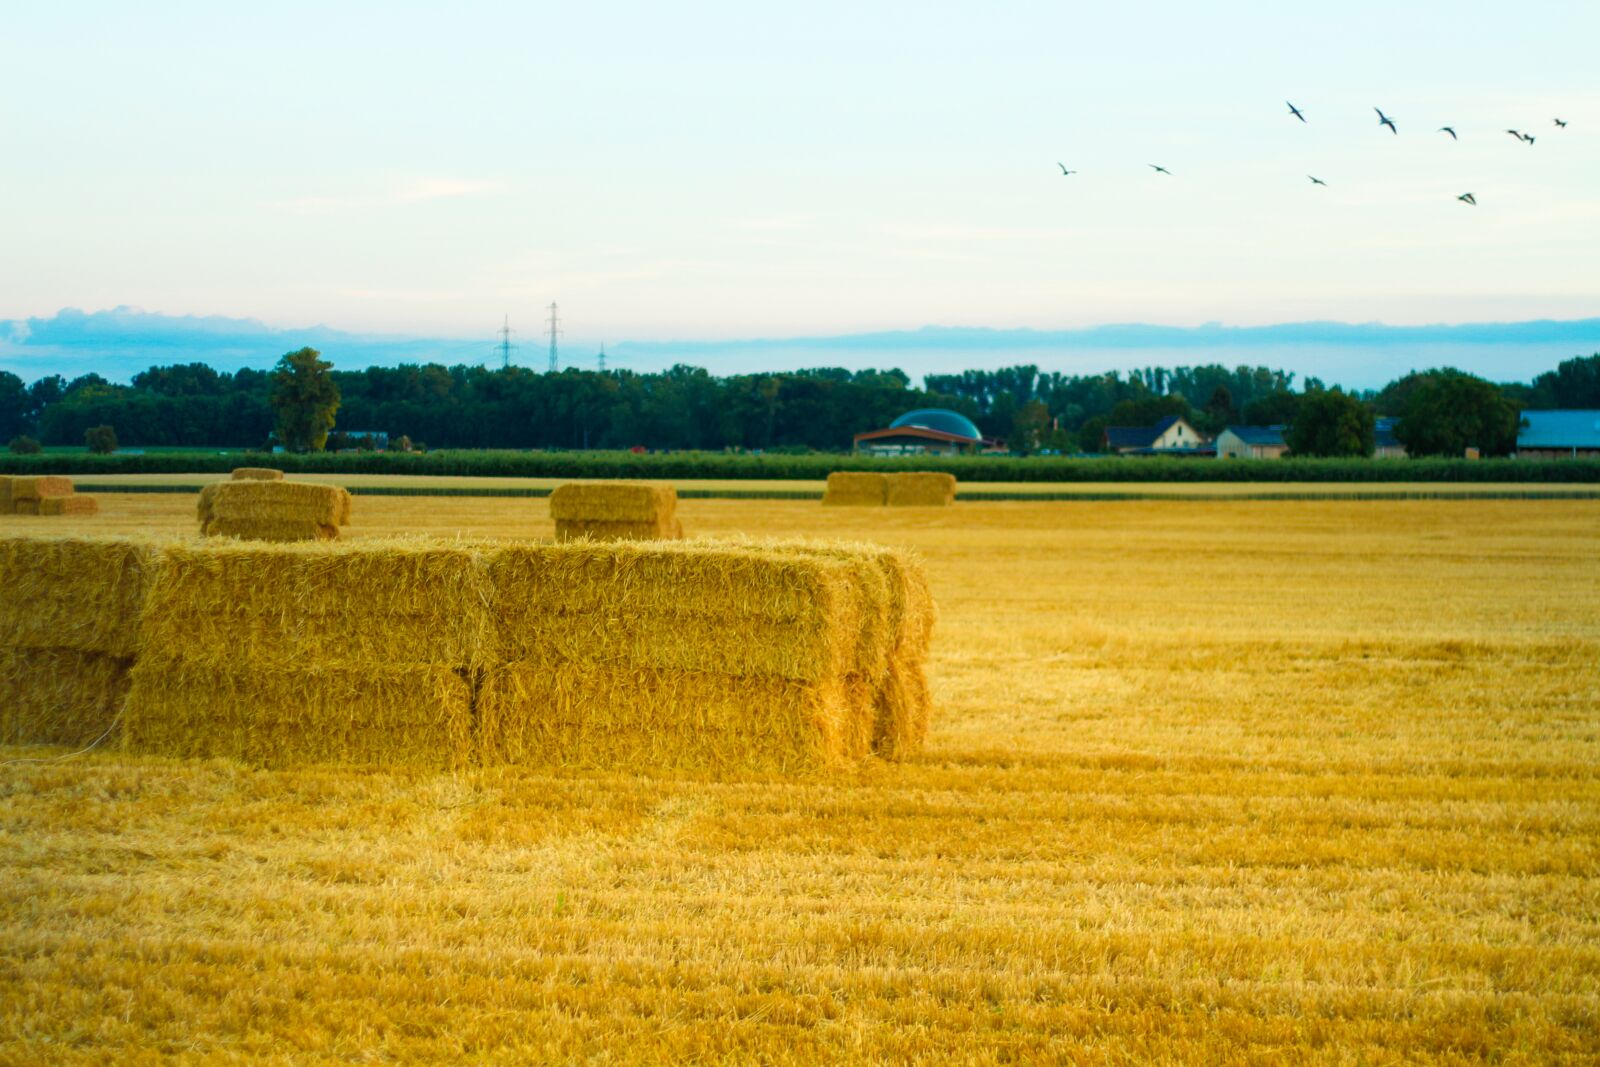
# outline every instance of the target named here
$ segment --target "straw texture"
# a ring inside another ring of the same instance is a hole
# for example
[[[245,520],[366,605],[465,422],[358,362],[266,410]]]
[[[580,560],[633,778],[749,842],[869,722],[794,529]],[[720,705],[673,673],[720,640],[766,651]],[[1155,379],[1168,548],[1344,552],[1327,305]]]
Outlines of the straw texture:
[[[350,521],[350,494],[341,487],[322,484],[258,479],[240,479],[210,484],[202,489],[197,505],[197,514],[203,535],[279,542],[327,540],[337,539],[338,527]]]
[[[14,502],[35,501],[48,497],[61,497],[73,495],[74,489],[71,479],[63,476],[11,476],[9,486],[11,498]]]
[[[39,501],[35,499],[26,499],[24,500],[14,500],[12,506],[12,513],[19,515],[39,516]]]
[[[99,506],[97,498],[75,494],[70,496],[42,498],[38,503],[38,513],[43,516],[92,516],[98,514]]]
[[[14,510],[11,489],[11,477],[6,475],[0,475],[0,514],[13,514]]]
[[[891,506],[948,506],[954,503],[957,482],[954,475],[941,472],[907,472],[887,474],[887,504]]]
[[[682,527],[676,516],[677,495],[674,487],[640,482],[585,482],[563,484],[554,490],[550,498],[550,514],[555,521],[558,540],[669,540],[682,538]]]
[[[832,472],[828,477],[822,504],[830,506],[882,506],[887,502],[887,481],[884,474],[865,472]]]
[[[80,747],[98,739],[114,726],[128,691],[131,659],[64,648],[17,648],[0,646],[0,744],[47,744]]]
[[[284,476],[283,471],[277,469],[256,467],[242,467],[231,470],[231,480],[261,480],[272,481],[283,480]]]

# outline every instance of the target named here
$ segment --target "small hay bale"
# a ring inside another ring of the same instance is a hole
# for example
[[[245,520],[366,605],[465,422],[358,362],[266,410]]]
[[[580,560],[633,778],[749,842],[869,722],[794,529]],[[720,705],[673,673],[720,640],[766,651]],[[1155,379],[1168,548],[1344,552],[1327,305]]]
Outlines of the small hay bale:
[[[0,647],[19,649],[59,648],[129,657],[137,649],[139,614],[158,542],[114,538],[0,537],[0,587],[7,594],[0,598]]]
[[[188,758],[230,758],[257,765],[279,767],[318,763],[382,764],[459,769],[471,763],[473,748],[473,691],[467,677],[454,668],[411,664],[395,666],[377,660],[357,666],[274,669],[228,664],[210,657],[202,663],[189,655],[143,655],[134,666],[122,725],[125,747],[130,751]]]
[[[284,474],[282,470],[259,467],[241,467],[233,469],[230,476],[232,480],[247,480],[278,481],[283,480]]]
[[[80,747],[97,740],[116,724],[128,692],[132,659],[70,649],[0,647],[0,744],[47,744]]]
[[[39,500],[14,500],[12,507],[12,514],[23,515],[36,516],[40,514],[39,505]]]
[[[98,514],[99,510],[98,500],[93,497],[75,494],[67,497],[47,497],[40,500],[38,513],[43,516],[92,516]]]
[[[339,538],[339,527],[305,520],[247,520],[214,518],[204,524],[201,531],[208,537],[229,537],[244,540],[271,542],[329,541]]]
[[[951,474],[940,472],[905,472],[887,474],[887,505],[892,506],[948,506],[954,503],[956,488],[956,478]]]
[[[75,492],[71,479],[63,476],[12,476],[9,486],[12,500],[16,502],[37,501],[45,498],[70,496]]]
[[[549,497],[550,514],[553,519],[562,520],[652,523],[674,514],[677,501],[676,489],[670,485],[618,481],[569,483],[558,486]]]
[[[829,506],[883,506],[887,501],[887,481],[885,475],[878,473],[837,471],[829,474],[825,493],[822,503]]]
[[[317,483],[282,481],[247,481],[216,482],[211,502],[214,518],[244,521],[301,521],[336,527],[346,506],[344,502],[345,491],[339,487]]]
[[[838,679],[815,683],[777,677],[730,677],[722,674],[536,660],[500,665],[488,670],[477,701],[483,762],[610,768],[651,768],[795,772],[846,763],[848,705]]]

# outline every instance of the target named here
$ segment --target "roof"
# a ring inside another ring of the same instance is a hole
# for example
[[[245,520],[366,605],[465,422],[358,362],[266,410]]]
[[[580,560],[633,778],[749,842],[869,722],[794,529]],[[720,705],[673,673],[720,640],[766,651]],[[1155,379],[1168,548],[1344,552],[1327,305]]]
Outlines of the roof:
[[[1402,443],[1395,434],[1395,428],[1400,420],[1395,417],[1379,417],[1375,419],[1374,432],[1374,441],[1375,449],[1392,448],[1404,448]]]
[[[1181,420],[1179,416],[1168,416],[1161,419],[1151,426],[1129,427],[1109,427],[1105,430],[1108,445],[1115,449],[1149,448],[1166,431]]]
[[[1268,426],[1242,425],[1228,425],[1224,431],[1233,434],[1246,444],[1261,446],[1282,446],[1286,444],[1283,434],[1285,426],[1280,424]]]
[[[902,415],[891,422],[890,428],[915,427],[937,431],[953,437],[958,437],[970,444],[981,440],[981,432],[971,420],[957,412],[946,409],[917,409]]]
[[[1600,448],[1600,410],[1549,410],[1545,411],[1523,411],[1522,418],[1527,424],[1518,431],[1517,448]]]
[[[854,441],[858,443],[879,441],[910,440],[966,445],[972,444],[975,439],[966,436],[918,426],[900,426],[865,432],[855,435]]]

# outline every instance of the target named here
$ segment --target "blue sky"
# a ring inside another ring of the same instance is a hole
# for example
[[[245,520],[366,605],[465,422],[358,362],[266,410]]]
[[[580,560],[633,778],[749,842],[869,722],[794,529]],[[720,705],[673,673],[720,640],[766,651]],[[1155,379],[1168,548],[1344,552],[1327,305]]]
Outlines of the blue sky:
[[[669,5],[32,3],[6,4],[6,61],[0,65],[0,320],[48,319],[64,306],[257,319],[272,326],[485,339],[508,312],[536,366],[543,305],[561,301],[569,347],[848,334],[936,325],[1061,330],[1124,322],[1255,325],[1313,320],[1420,325],[1600,316],[1600,82],[1592,75],[1600,6],[1589,3],[1219,4],[689,4]],[[1496,377],[1523,377],[1532,351],[1505,350]],[[1399,122],[1399,137],[1377,126],[1375,104]],[[1509,126],[1536,134],[1531,147],[1501,132]],[[1286,114],[1285,97],[1306,111],[1305,126]]]

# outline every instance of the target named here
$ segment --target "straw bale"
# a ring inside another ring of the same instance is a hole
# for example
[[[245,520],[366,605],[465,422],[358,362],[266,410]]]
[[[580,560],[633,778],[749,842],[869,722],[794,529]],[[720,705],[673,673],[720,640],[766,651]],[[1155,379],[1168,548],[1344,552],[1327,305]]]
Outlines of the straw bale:
[[[356,667],[273,669],[225,663],[200,663],[185,654],[169,657],[160,654],[142,656],[134,667],[122,726],[127,750],[185,758],[230,758],[257,765],[289,766],[313,763],[375,763],[458,769],[472,762],[473,746],[473,688],[463,673],[449,667],[371,663]]]
[[[277,669],[379,666],[398,663],[468,668],[480,662],[489,637],[484,580],[474,547],[424,538],[337,543],[276,544],[265,542],[211,540],[166,546],[147,593],[140,628],[147,649],[181,649],[186,662],[210,668],[251,666]]]
[[[846,735],[847,706],[838,678],[818,683],[771,677],[729,677],[722,674],[533,660],[496,666],[488,671],[477,699],[483,762],[601,767],[795,771],[840,764],[848,758]]]
[[[98,514],[99,506],[97,498],[75,494],[67,497],[47,497],[39,501],[39,514],[46,516],[90,516]]]
[[[261,480],[274,481],[283,480],[284,476],[283,471],[277,469],[257,467],[242,467],[231,470],[231,480]]]
[[[13,501],[11,491],[11,477],[6,475],[0,475],[0,514],[10,514],[14,513]]]
[[[674,486],[637,482],[616,481],[567,483],[557,487],[548,499],[552,519],[594,522],[645,523],[670,522],[675,512],[677,496]]]
[[[144,591],[152,572],[156,542],[114,538],[12,537],[0,539],[0,644],[9,648],[60,648],[130,657],[138,646],[138,622]]]
[[[0,744],[54,744],[80,747],[96,740],[114,726],[128,691],[132,659],[57,647],[44,649],[0,647]]]
[[[341,527],[349,524],[351,519],[352,495],[347,488],[339,487],[338,505],[336,519],[336,525]]]
[[[329,541],[339,538],[339,527],[305,520],[230,519],[215,517],[204,524],[202,531],[207,536],[271,542]]]
[[[507,545],[490,554],[487,567],[497,658],[504,663],[525,660],[710,672],[741,676],[764,675],[806,680],[845,675],[856,660],[863,596],[846,561],[803,556],[758,545],[642,542],[597,543],[580,541],[554,545]]]
[[[44,498],[70,496],[74,491],[72,479],[62,476],[13,476],[10,480],[10,491],[13,502],[36,501]]]
[[[648,522],[556,519],[556,536],[559,541],[578,540],[608,541],[631,540],[677,540],[682,538],[682,525],[675,517],[665,516],[657,520]]]
[[[38,500],[14,500],[12,506],[12,514],[36,516],[40,514]]]
[[[833,506],[881,506],[887,502],[887,481],[885,475],[877,473],[837,471],[829,474],[823,504]]]
[[[346,507],[344,490],[336,486],[306,482],[241,480],[215,483],[211,503],[214,519],[224,520],[308,522],[325,526],[337,526]]]
[[[948,506],[954,503],[956,488],[956,478],[951,474],[940,472],[905,472],[887,474],[887,504],[891,506]]]
[[[215,517],[214,510],[214,501],[219,483],[212,483],[202,487],[199,493],[197,504],[197,516],[203,535],[206,525]]]

